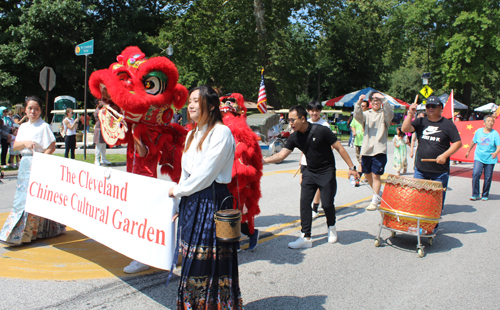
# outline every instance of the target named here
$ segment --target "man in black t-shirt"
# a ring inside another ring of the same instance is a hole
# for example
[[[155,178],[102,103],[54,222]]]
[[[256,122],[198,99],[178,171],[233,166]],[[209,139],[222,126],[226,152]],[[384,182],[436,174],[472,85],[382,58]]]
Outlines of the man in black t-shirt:
[[[359,178],[356,168],[353,164],[348,154],[331,130],[324,126],[310,123],[307,120],[307,113],[304,107],[298,105],[290,108],[288,121],[291,127],[294,131],[290,136],[285,146],[279,153],[267,158],[263,159],[263,164],[280,162],[290,155],[295,147],[299,148],[304,154],[306,158],[308,168],[304,170],[302,177],[301,188],[300,210],[301,216],[302,236],[295,241],[288,244],[289,248],[307,248],[312,247],[311,229],[312,219],[312,210],[311,206],[315,193],[319,189],[321,193],[321,202],[324,209],[328,227],[328,242],[333,243],[337,242],[336,221],[335,215],[334,198],[337,190],[335,160],[331,148],[337,150],[349,167],[349,176],[353,176]]]
[[[416,112],[417,104],[413,103],[408,113],[408,117],[403,121],[402,130],[404,133],[415,132],[417,136],[418,146],[415,161],[415,167],[414,178],[438,181],[442,182],[444,188],[448,187],[450,158],[462,145],[458,130],[453,122],[441,116],[443,108],[443,104],[437,96],[431,96],[427,99],[426,108],[427,117],[421,118],[417,118],[413,121],[411,121]],[[446,191],[443,194],[443,207],[445,198]],[[422,161],[425,159],[430,159],[435,161]]]

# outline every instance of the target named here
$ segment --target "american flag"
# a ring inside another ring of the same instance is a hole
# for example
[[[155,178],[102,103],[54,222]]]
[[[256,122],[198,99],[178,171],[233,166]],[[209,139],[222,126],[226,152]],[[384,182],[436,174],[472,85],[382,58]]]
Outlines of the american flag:
[[[264,114],[267,113],[267,105],[266,107],[267,100],[265,87],[264,78],[264,73],[263,75],[264,69],[262,69],[261,76],[261,81],[260,85],[259,92],[257,107],[260,112]]]

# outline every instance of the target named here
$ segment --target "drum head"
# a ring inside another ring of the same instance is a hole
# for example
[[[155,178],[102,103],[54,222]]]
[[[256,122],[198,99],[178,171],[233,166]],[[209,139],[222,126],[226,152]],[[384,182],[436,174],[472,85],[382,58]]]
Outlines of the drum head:
[[[443,191],[443,187],[441,182],[437,181],[427,180],[423,179],[409,178],[411,177],[398,176],[390,174],[386,179],[386,183],[391,184],[411,187],[412,188],[427,190],[434,190]]]

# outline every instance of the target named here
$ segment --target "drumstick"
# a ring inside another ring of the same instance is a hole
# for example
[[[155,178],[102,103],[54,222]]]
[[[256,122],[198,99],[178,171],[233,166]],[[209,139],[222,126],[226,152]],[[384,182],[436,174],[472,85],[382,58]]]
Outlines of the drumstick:
[[[421,159],[422,162],[437,162],[437,159]]]
[[[294,178],[300,170],[301,167],[299,167],[293,176]]]

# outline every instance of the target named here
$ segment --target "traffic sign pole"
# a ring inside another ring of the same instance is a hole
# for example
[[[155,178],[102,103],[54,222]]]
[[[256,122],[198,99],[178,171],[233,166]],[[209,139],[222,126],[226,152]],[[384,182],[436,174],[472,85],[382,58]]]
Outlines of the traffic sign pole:
[[[83,137],[84,141],[84,159],[86,160],[87,133],[87,77],[88,59],[88,55],[93,54],[94,45],[94,41],[93,39],[86,42],[80,44],[75,47],[75,54],[78,56],[85,56],[85,77],[84,100],[84,133]]]
[[[88,55],[85,55],[85,85],[84,90],[85,88],[84,99],[84,160],[86,160],[86,156],[87,136],[87,89],[87,75],[88,59]]]
[[[46,88],[45,86],[46,94],[46,104],[45,119],[47,123],[50,123],[48,117],[48,106],[49,90],[50,72],[52,70],[45,70],[47,71],[46,80]]]

